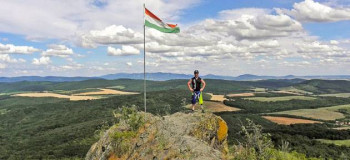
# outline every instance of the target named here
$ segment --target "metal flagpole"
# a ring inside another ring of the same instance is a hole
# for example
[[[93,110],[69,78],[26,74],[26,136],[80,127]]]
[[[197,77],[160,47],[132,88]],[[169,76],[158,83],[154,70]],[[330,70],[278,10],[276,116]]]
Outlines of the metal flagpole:
[[[143,5],[144,7],[144,12],[143,10],[144,18],[144,110],[146,113],[146,53],[145,38],[145,4]]]

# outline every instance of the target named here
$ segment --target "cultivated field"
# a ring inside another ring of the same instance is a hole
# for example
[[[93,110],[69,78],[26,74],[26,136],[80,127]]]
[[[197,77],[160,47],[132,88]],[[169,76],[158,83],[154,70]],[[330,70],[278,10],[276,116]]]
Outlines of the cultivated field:
[[[214,102],[208,101],[204,101],[203,105],[205,110],[208,110],[212,112],[232,112],[240,110],[240,109],[233,107],[226,106],[226,105],[220,102]],[[195,109],[200,109],[200,105],[197,104],[195,107]],[[186,108],[190,108],[192,107],[191,103],[190,105],[187,105]]]
[[[350,126],[346,126],[344,127],[340,127],[334,128],[332,129],[339,130],[346,130],[350,129]]]
[[[319,96],[335,97],[349,98],[350,97],[350,93],[338,93],[334,94],[323,94]]]
[[[279,124],[287,125],[294,124],[307,124],[320,123],[322,122],[309,120],[293,118],[283,117],[267,116],[261,116],[264,118],[271,121],[276,123]]]
[[[211,97],[211,99],[209,100],[223,102],[225,100],[227,100],[227,97],[226,99],[224,95],[215,95],[211,93],[206,93],[209,94]]]
[[[72,100],[70,101],[88,100],[99,99],[104,97],[98,96],[92,96],[95,95],[125,95],[140,94],[136,92],[128,92],[115,90],[111,89],[93,88],[87,88],[89,89],[84,89],[67,91],[61,90],[57,91],[53,91],[56,93],[47,92],[43,92],[21,93],[15,94],[11,96],[30,97],[47,97],[64,98]],[[83,92],[86,91],[88,92]]]
[[[312,109],[305,109],[293,110],[278,112],[273,113],[276,114],[283,114],[299,116],[316,119],[325,120],[334,120],[338,119],[345,118],[344,114],[343,114],[337,111],[340,109],[345,109],[349,110],[350,109],[350,105],[341,105],[337,106],[327,107],[322,108]]]
[[[255,89],[250,89],[254,92],[261,92],[259,93],[263,92],[266,92],[268,90],[265,88],[253,88]]]
[[[280,88],[280,90],[293,93],[300,94],[312,94],[314,93],[310,92],[298,89],[292,86],[290,87]]]
[[[28,97],[48,97],[63,98],[70,99],[71,101],[88,100],[99,99],[99,97],[87,96],[82,96],[70,95],[66,95],[54,93],[38,93],[35,92],[31,93],[22,93],[13,95],[13,96]]]
[[[284,96],[282,97],[256,97],[244,98],[244,99],[257,101],[268,102],[282,101],[286,101],[294,99],[303,100],[312,100],[317,99],[313,97],[301,96]]]
[[[287,91],[282,90],[278,91],[271,91],[269,92],[276,93],[286,94],[297,95],[303,95],[303,94],[295,92]]]
[[[94,95],[127,95],[138,94],[140,93],[134,92],[129,92],[121,91],[110,89],[101,89],[99,88],[100,91],[85,92],[83,93],[74,94],[72,95],[79,96]]]
[[[236,94],[228,94],[227,97],[250,97],[256,95],[253,93],[240,93]]]
[[[350,140],[331,140],[323,139],[319,139],[320,142],[330,144],[334,144],[340,146],[346,146],[350,147]]]

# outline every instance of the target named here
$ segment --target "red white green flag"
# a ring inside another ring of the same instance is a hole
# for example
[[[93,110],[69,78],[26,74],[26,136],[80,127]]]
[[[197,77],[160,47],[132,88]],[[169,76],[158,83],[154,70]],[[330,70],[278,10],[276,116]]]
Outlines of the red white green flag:
[[[145,9],[145,26],[156,29],[157,30],[166,33],[178,33],[180,32],[180,28],[173,24],[169,24],[165,23],[159,18],[151,12],[146,8]]]

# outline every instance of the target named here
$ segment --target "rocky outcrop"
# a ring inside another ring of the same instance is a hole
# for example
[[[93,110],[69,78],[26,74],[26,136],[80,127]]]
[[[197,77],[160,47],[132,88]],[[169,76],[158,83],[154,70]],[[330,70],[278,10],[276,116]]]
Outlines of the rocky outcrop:
[[[189,114],[181,113],[177,113],[167,116],[162,117],[140,112],[138,114],[142,116],[144,120],[141,126],[136,130],[126,124],[116,124],[104,133],[100,140],[93,145],[92,146],[86,156],[86,160],[90,160],[137,159],[197,159],[204,160],[225,159],[228,151],[227,140],[227,136],[228,128],[225,121],[213,114],[209,113],[193,113]]]

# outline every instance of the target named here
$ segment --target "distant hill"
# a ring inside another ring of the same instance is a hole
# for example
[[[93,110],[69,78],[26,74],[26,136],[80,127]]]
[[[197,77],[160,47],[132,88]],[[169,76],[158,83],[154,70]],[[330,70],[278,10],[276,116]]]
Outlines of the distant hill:
[[[43,81],[56,82],[79,81],[95,79],[104,79],[108,80],[123,79],[144,79],[144,73],[117,73],[115,74],[110,74],[97,77],[71,77],[49,76],[44,77],[36,76],[32,76],[10,77],[0,77],[0,82],[9,82],[30,81]],[[210,74],[201,76],[201,77],[205,79],[218,79],[225,80],[248,81],[264,80],[273,79],[314,79],[337,80],[350,80],[350,75],[335,75],[313,76],[296,76],[292,75],[280,76],[269,76],[261,75],[245,74],[237,76],[225,76],[219,75]],[[188,79],[194,76],[191,74],[182,74],[170,73],[156,72],[154,73],[147,73],[147,80],[160,81],[172,80],[179,79]]]
[[[18,77],[0,77],[0,82],[11,82],[28,81],[42,81],[59,82],[63,82],[76,81],[80,81],[92,79],[101,79],[103,78],[95,77],[69,77],[51,76],[42,77],[38,76],[22,76]]]
[[[305,91],[312,92],[317,94],[332,93],[345,93],[350,92],[350,81],[346,80],[326,80],[315,79],[311,80],[307,80],[300,83],[294,86],[294,87]]]

